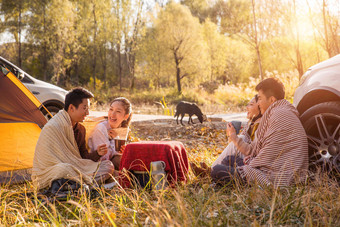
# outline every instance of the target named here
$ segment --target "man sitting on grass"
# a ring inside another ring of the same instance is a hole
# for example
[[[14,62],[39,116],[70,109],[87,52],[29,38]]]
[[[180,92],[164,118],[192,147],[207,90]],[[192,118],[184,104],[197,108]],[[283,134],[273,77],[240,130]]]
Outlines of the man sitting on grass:
[[[248,155],[242,160],[236,157],[227,157],[228,160],[224,160],[224,165],[218,165],[213,168],[211,174],[214,181],[222,183],[227,183],[233,180],[237,179],[244,182],[257,182],[263,185],[286,186],[302,180],[306,177],[308,166],[308,150],[307,137],[298,116],[298,111],[288,101],[284,99],[285,93],[283,84],[278,80],[274,78],[268,78],[259,83],[256,87],[259,99],[258,104],[263,115],[256,133],[256,139],[248,145],[241,139],[236,136],[235,130],[230,123],[227,126],[227,134],[229,138],[236,146],[240,152]]]
[[[95,162],[89,159],[83,159],[82,157],[87,150],[83,151],[84,145],[79,138],[77,129],[80,127],[78,122],[82,122],[89,113],[89,99],[93,97],[92,93],[83,88],[75,88],[68,93],[65,98],[65,109],[60,111],[46,124],[42,130],[37,143],[33,163],[32,180],[38,189],[50,186],[54,180],[62,179],[66,179],[81,183],[92,184],[93,180],[100,183],[107,179],[112,175],[114,168],[111,161]],[[98,148],[97,156],[104,155],[107,151],[106,146]]]

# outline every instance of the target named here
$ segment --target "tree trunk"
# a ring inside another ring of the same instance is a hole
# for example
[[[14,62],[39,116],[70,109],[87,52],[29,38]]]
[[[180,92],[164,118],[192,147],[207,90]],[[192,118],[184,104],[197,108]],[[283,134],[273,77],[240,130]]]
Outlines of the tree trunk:
[[[299,74],[299,78],[300,80],[304,72],[303,67],[302,60],[299,48],[299,46],[297,46],[296,51],[297,65],[297,69]]]
[[[118,71],[117,73],[119,77],[119,88],[121,92],[122,88],[122,73],[121,58],[120,47],[120,43],[117,43],[117,55],[118,59],[117,66],[117,71]]]
[[[117,0],[116,3],[116,13],[115,11],[116,17],[116,26],[115,30],[116,30],[115,40],[114,42],[116,43],[117,59],[117,74],[119,78],[119,90],[122,91],[122,65],[121,60],[122,62],[121,55],[121,45],[120,45],[122,38],[121,30],[121,26],[120,22],[122,22],[122,20],[120,17],[120,5],[121,1],[119,0]]]
[[[116,75],[118,75],[118,70],[116,66],[117,66],[116,59],[116,54],[114,46],[117,45],[113,42],[111,42],[111,47],[112,45],[111,52],[111,64],[116,71]],[[109,82],[109,87],[113,86],[112,79],[110,79]]]
[[[79,69],[78,62],[77,60],[74,66],[75,76],[75,81],[78,86],[79,82]]]
[[[93,11],[94,27],[94,31],[93,48],[93,89],[96,90],[96,58],[97,52],[96,43],[97,27],[97,23],[95,11],[95,3],[93,3]]]
[[[330,59],[332,56],[331,49],[329,45],[328,31],[327,26],[328,26],[326,11],[326,4],[325,0],[323,0],[323,20],[324,24],[325,40],[325,47],[327,52],[329,56]]]
[[[259,43],[257,35],[257,25],[255,11],[255,4],[254,0],[252,0],[252,8],[254,24],[254,33],[255,31],[254,37],[255,35],[254,39],[256,52],[258,60],[258,64],[260,76],[261,80],[263,80],[263,76],[262,67],[261,57],[259,47]]]
[[[182,93],[181,86],[181,78],[180,73],[181,75],[180,69],[180,65],[179,67],[180,62],[179,58],[178,58],[176,50],[174,50],[174,58],[176,66],[176,77],[178,92],[180,94]]]
[[[294,7],[294,20],[296,28],[296,47],[295,45],[296,52],[296,56],[297,68],[299,75],[299,79],[301,78],[304,72],[303,69],[302,59],[301,54],[299,47],[299,31],[297,22],[298,22],[296,15],[296,2],[295,0],[293,1]]]
[[[107,67],[106,56],[104,56],[103,70],[104,78],[104,87],[107,88],[108,87],[107,84],[108,86],[107,81]],[[106,55],[106,52],[105,53]]]
[[[100,53],[102,64],[103,69],[104,85],[105,89],[107,86],[107,75],[106,70],[107,72],[107,60],[106,47],[103,45],[102,45]]]
[[[134,87],[135,77],[134,73],[135,75],[135,53],[130,53],[128,65],[129,65],[129,72],[131,77],[130,88],[131,89],[135,88]]]
[[[137,52],[136,48],[138,44],[138,35],[140,30],[141,20],[142,9],[144,4],[144,1],[140,1],[138,2],[139,8],[138,6],[137,12],[136,21],[135,21],[133,30],[132,39],[130,43],[130,49],[128,61],[129,69],[131,78],[130,89],[133,89],[135,84],[135,66],[136,50]]]
[[[21,69],[22,65],[21,48],[21,20],[22,6],[20,2],[19,4],[19,8],[18,25],[18,67],[20,67]]]
[[[159,52],[158,54],[158,63],[157,67],[158,65],[157,70],[157,75],[156,73],[157,79],[157,89],[159,89],[161,84],[160,78],[161,70],[161,60],[159,56]]]
[[[43,47],[43,75],[44,81],[46,81],[48,80],[47,75],[47,44],[46,39],[45,37],[47,36],[46,22],[46,7],[44,4],[43,9],[43,32],[44,36]]]
[[[213,68],[213,62],[212,58],[213,60],[213,55],[211,52],[210,57],[210,79],[211,83],[213,80],[213,73],[214,75]]]
[[[177,64],[176,67],[176,77],[177,83],[178,93],[180,94],[182,93],[181,88],[181,83],[180,72],[180,68]]]
[[[258,60],[258,64],[260,76],[261,80],[263,80],[263,78],[262,65],[261,58],[258,44],[256,42],[256,51]]]

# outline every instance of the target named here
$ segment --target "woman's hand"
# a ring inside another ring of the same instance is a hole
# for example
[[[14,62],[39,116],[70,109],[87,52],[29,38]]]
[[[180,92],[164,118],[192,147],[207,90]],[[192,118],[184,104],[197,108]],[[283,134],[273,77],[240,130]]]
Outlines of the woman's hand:
[[[113,129],[112,129],[108,131],[109,138],[112,139],[118,136],[117,132]]]
[[[234,141],[236,140],[237,134],[236,136],[236,131],[234,127],[230,121],[229,123],[228,121],[227,126],[226,132],[229,140]]]
[[[124,152],[126,145],[121,145],[119,153],[122,154]]]
[[[102,144],[97,147],[97,151],[98,155],[102,156],[106,154],[107,154],[108,150],[107,146],[105,145],[107,144]]]

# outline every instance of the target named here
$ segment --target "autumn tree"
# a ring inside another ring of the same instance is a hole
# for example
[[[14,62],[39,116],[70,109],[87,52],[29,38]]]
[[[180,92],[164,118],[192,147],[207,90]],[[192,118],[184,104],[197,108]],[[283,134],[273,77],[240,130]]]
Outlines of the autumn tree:
[[[256,4],[255,0],[250,1],[240,0],[233,0],[227,1],[219,0],[212,9],[212,13],[211,15],[212,19],[215,23],[219,23],[221,28],[222,33],[232,37],[232,36],[236,36],[243,41],[254,48],[257,58],[258,69],[261,79],[263,78],[263,73],[261,56],[260,49],[261,44],[263,37],[263,18],[260,18],[259,3]]]
[[[160,42],[155,42],[157,39],[157,32],[155,28],[149,28],[146,33],[146,35],[143,41],[141,49],[138,52],[137,58],[139,63],[138,66],[142,79],[147,80],[150,88],[154,87],[159,88],[162,86],[170,86],[168,76],[165,76],[170,69],[169,65],[167,61],[167,57],[164,53],[164,49]]]
[[[201,26],[197,18],[194,18],[187,7],[172,2],[167,5],[164,11],[161,11],[156,21],[155,25],[156,33],[157,33],[155,42],[158,42],[164,49],[164,55],[167,56],[169,62],[171,62],[174,69],[174,74],[176,79],[177,89],[180,94],[182,91],[182,80],[187,77],[191,77],[192,80],[198,81],[207,76],[205,69],[206,60],[205,51],[205,47],[203,39]]]
[[[1,6],[0,10],[2,15],[4,15],[5,19],[5,24],[6,30],[14,36],[15,41],[17,45],[17,64],[20,68],[22,64],[22,50],[23,32],[25,28],[27,22],[28,4],[28,0],[14,0],[8,1],[4,0],[2,1],[1,2]]]
[[[71,64],[73,56],[70,55],[70,48],[75,40],[74,27],[75,14],[74,14],[72,2],[68,1],[60,0],[51,0],[51,3],[47,9],[47,13],[48,17],[46,18],[48,26],[49,45],[51,49],[51,57],[49,63],[52,67],[53,71],[53,75],[52,80],[55,80],[58,85],[65,83],[66,75],[66,70]]]
[[[303,62],[301,54],[301,46],[300,48],[301,43],[300,39],[301,33],[300,35],[301,18],[299,18],[298,12],[299,12],[297,3],[298,4],[296,0],[289,0],[282,3],[281,2],[281,7],[278,9],[281,13],[282,17],[281,18],[284,23],[285,26],[281,26],[283,31],[281,34],[283,37],[286,36],[290,37],[291,42],[287,42],[293,44],[294,54],[292,57],[288,50],[287,48],[285,52],[286,55],[289,59],[291,63],[298,72],[299,73],[299,77],[300,79],[304,72]]]
[[[318,13],[313,13],[315,14],[310,13],[310,20],[313,25],[314,29],[316,29],[320,37],[319,41],[327,52],[329,57],[329,58],[334,56],[340,53],[340,22],[339,7],[337,11],[333,6],[335,5],[340,6],[340,0],[328,0],[316,1],[316,0],[312,2],[317,6],[314,8],[318,9]],[[311,3],[307,2],[310,11],[314,10],[313,9]],[[319,18],[319,20],[315,20],[315,18]]]
[[[205,41],[207,45],[208,56],[209,62],[208,66],[210,69],[210,81],[213,81],[224,76],[225,76],[225,72],[227,61],[227,52],[229,52],[229,50],[227,45],[227,41],[225,37],[219,33],[217,25],[213,23],[208,19],[203,25],[203,34]]]
[[[113,25],[112,27],[111,14],[111,1],[109,0],[105,0],[107,1],[100,1],[100,4],[101,3],[99,7],[100,9],[98,14],[99,32],[97,39],[98,45],[98,55],[100,59],[102,71],[102,78],[104,81],[104,86],[108,88],[109,82],[108,84],[109,75],[108,77],[109,71],[109,59],[110,45],[108,45],[110,42],[114,27]]]
[[[125,53],[126,61],[130,78],[130,89],[134,88],[135,79],[136,57],[137,53],[140,49],[142,40],[145,32],[145,26],[143,9],[144,1],[140,0],[134,2],[135,4],[130,6],[133,11],[131,12],[129,17],[128,26],[125,26],[124,34],[125,40]]]
[[[253,48],[256,55],[258,70],[261,78],[263,78],[263,73],[266,69],[263,69],[261,48],[263,41],[275,36],[277,28],[280,26],[280,21],[273,19],[277,16],[277,12],[274,10],[276,5],[276,0],[267,1],[265,0],[252,1],[240,0],[228,0],[230,1],[219,0],[212,9],[211,17],[214,22],[220,25],[221,32],[226,35],[242,41]]]
[[[181,4],[186,5],[190,10],[193,16],[198,17],[201,23],[205,21],[209,16],[211,7],[212,6],[214,1],[212,0],[180,0]]]
[[[49,24],[47,12],[50,4],[52,0],[31,0],[29,8],[31,15],[29,21],[29,25],[28,31],[29,35],[27,38],[28,42],[35,46],[39,46],[36,51],[37,55],[40,60],[39,63],[41,69],[42,77],[44,81],[50,80],[49,71],[50,73],[48,62],[51,56],[51,50],[49,44],[50,41],[49,28],[48,29]]]
[[[123,69],[124,65],[123,64],[125,61],[127,69],[125,75],[126,77],[130,76],[131,80],[130,87],[133,87],[133,83],[134,79],[136,54],[142,39],[143,29],[144,24],[143,19],[143,1],[141,0],[134,1],[128,0],[118,0],[112,2],[112,9],[113,15],[112,19],[114,28],[111,43],[114,48],[116,55],[116,63],[117,73],[119,80],[119,84],[120,90],[122,89]]]

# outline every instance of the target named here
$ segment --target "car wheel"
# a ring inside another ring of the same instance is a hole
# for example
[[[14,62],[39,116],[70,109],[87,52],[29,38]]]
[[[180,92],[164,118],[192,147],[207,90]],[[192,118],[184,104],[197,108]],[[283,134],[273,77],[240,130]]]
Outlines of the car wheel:
[[[336,170],[334,171],[340,172],[340,102],[335,101],[331,102],[327,102],[318,104],[312,107],[305,112],[301,116],[301,121],[306,132],[308,137],[310,169],[315,170],[321,167],[322,170],[330,172]]]
[[[46,108],[52,115],[53,116],[59,112],[60,108],[59,108],[55,106],[46,106]],[[52,118],[47,112],[44,108],[42,111],[46,119],[49,120]]]

